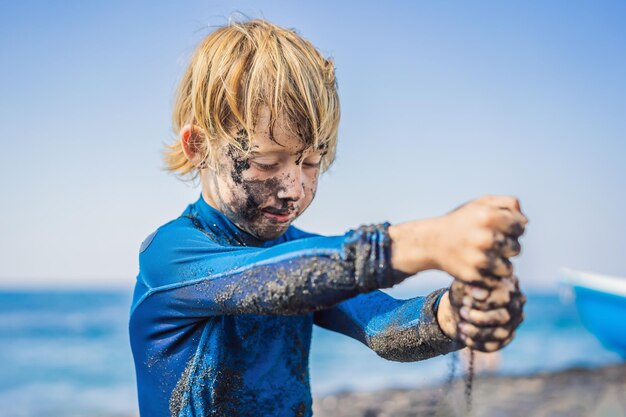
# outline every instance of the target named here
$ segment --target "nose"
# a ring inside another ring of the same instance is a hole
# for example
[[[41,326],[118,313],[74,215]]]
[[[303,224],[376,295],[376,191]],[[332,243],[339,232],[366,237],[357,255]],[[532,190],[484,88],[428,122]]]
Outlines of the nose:
[[[284,173],[285,178],[280,187],[277,194],[277,197],[282,200],[286,200],[297,201],[303,198],[305,193],[302,178],[302,167],[296,164],[293,168]]]

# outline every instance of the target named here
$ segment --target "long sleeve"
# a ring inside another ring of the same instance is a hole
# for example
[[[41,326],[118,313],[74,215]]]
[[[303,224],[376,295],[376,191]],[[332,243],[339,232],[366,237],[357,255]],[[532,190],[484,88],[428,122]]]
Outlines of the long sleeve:
[[[315,324],[330,330],[344,334],[358,340],[373,350],[380,356],[386,359],[403,362],[418,361],[453,351],[462,347],[459,343],[445,335],[441,330],[436,319],[436,307],[441,296],[446,291],[442,289],[432,293],[425,297],[418,297],[407,300],[398,300],[380,291],[373,291],[342,302],[332,308],[316,312],[314,316]]]
[[[345,301],[365,296],[380,314],[394,315],[395,301],[385,303],[376,289],[390,287],[407,277],[393,270],[391,263],[391,244],[386,225],[363,227],[335,237],[314,236],[292,227],[275,241],[261,242],[246,234],[201,199],[186,209],[180,217],[161,227],[142,243],[139,256],[140,268],[135,289],[129,325],[129,333],[135,364],[141,414],[146,416],[233,415],[311,415],[312,400],[310,390],[308,358],[315,312],[328,319],[330,327],[336,325],[335,305],[352,306],[362,323],[370,322],[376,314]],[[370,344],[384,346],[385,334],[381,330],[380,337],[362,337]],[[346,323],[343,330],[354,331],[360,327]]]
[[[143,245],[140,257],[140,272],[136,294],[141,294],[134,301],[133,311],[146,302],[153,308],[170,310],[171,316],[194,318],[227,314],[277,314],[281,315],[302,314],[330,307],[353,296],[379,288],[390,287],[404,277],[393,272],[390,262],[390,243],[386,225],[361,227],[342,236],[330,237],[309,237],[279,244],[268,248],[225,246],[212,239],[210,235],[180,221],[163,227]]]

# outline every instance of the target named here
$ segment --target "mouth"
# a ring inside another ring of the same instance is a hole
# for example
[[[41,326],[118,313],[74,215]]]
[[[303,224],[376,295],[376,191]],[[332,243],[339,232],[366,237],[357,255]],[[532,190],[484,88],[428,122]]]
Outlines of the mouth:
[[[285,223],[290,221],[294,219],[296,211],[295,209],[279,209],[272,207],[266,207],[261,210],[262,214],[267,218],[276,222],[281,223]]]

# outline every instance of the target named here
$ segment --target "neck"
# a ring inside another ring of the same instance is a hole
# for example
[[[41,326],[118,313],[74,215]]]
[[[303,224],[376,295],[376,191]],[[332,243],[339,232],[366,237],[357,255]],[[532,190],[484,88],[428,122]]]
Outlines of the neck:
[[[206,188],[203,188],[202,192],[202,196],[205,202],[217,210],[220,211],[219,207],[212,195]]]

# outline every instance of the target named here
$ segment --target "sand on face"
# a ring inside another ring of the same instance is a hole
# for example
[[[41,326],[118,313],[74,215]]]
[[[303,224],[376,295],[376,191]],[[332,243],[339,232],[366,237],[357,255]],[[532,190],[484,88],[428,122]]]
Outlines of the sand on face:
[[[553,417],[626,417],[626,363],[620,365],[616,365],[593,369],[576,368],[554,373],[546,373],[517,377],[491,376],[479,376],[475,379],[471,413],[465,411],[464,383],[461,379],[453,383],[449,390],[442,386],[413,390],[391,389],[377,392],[359,393],[342,393],[314,398],[314,416],[319,417],[448,417],[465,416],[488,417]]]

